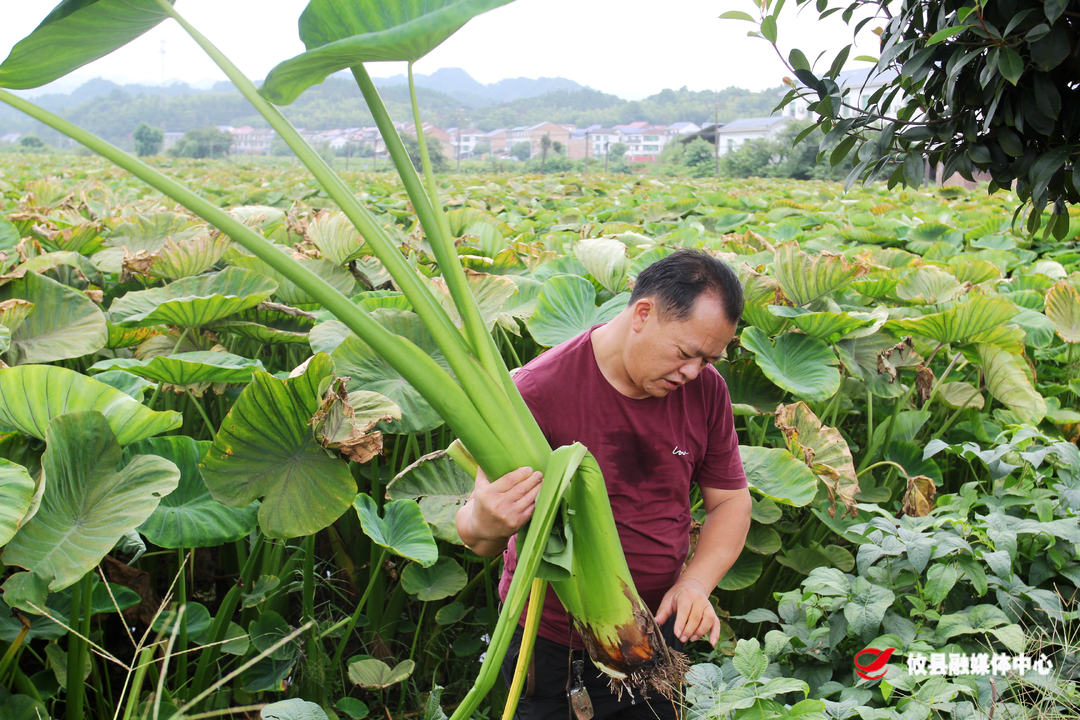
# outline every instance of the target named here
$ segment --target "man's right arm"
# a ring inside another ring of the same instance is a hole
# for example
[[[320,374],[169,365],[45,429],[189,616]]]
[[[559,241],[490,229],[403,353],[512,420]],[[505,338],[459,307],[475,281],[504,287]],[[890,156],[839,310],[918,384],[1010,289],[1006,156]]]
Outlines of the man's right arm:
[[[456,515],[457,530],[464,543],[478,555],[485,557],[494,557],[506,548],[509,540],[532,515],[542,479],[542,474],[527,467],[523,467],[505,475],[494,482],[489,482],[482,471],[478,471],[472,496]]]

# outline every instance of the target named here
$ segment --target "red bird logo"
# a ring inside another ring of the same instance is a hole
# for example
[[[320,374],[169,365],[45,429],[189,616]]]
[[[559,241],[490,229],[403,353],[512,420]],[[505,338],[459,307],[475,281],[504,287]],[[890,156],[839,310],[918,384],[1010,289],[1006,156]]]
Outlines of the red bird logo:
[[[879,650],[871,648],[867,648],[856,654],[854,661],[855,671],[860,677],[870,680],[877,680],[883,678],[887,670],[886,666],[894,650],[892,647],[884,650]],[[860,663],[859,658],[864,655],[869,655],[871,659],[869,663],[865,665]]]

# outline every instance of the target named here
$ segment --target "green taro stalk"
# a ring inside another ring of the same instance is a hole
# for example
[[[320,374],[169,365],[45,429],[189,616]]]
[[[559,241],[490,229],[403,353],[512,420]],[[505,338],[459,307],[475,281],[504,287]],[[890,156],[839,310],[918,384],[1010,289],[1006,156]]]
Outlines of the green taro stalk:
[[[543,468],[546,476],[533,520],[519,535],[519,565],[476,683],[452,718],[468,718],[491,687],[536,573],[550,580],[589,646],[590,654],[616,687],[660,691],[670,696],[681,678],[680,656],[667,650],[654,619],[636,592],[621,549],[600,469],[580,444],[552,451],[514,384],[468,286],[439,198],[426,150],[412,76],[412,64],[477,15],[509,0],[385,1],[312,0],[300,18],[300,34],[309,51],[275,67],[260,90],[165,0],[65,0],[0,64],[0,86],[16,88],[42,85],[118,48],[167,18],[175,19],[212,58],[309,169],[383,263],[441,349],[456,377],[452,377],[412,342],[385,329],[340,292],[216,206],[120,149],[27,101],[0,90],[0,99],[108,158],[213,225],[314,298],[390,363],[439,413],[491,478],[524,466]],[[342,69],[351,69],[374,117],[438,263],[463,325],[459,331],[390,237],[318,153],[309,146],[272,102],[289,103],[309,86]],[[363,63],[384,60],[408,60],[414,115],[425,173],[421,181]],[[568,567],[542,558],[553,525],[562,537],[575,540]],[[204,657],[196,672],[195,687],[203,687],[209,665]]]

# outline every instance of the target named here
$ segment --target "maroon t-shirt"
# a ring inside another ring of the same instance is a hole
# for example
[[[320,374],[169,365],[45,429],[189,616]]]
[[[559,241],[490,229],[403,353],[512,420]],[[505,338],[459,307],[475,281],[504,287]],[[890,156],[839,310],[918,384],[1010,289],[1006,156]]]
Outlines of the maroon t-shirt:
[[[595,457],[602,470],[623,549],[638,592],[653,612],[679,576],[689,548],[690,509],[689,494],[691,483],[710,488],[739,489],[748,486],[740,458],[729,396],[725,381],[712,366],[707,366],[696,379],[662,397],[628,398],[611,386],[597,365],[590,338],[593,328],[535,358],[514,376],[515,383],[553,449],[581,441]],[[538,635],[555,642],[583,649],[580,637],[572,629],[562,605],[549,587]],[[517,561],[515,535],[504,555],[504,567],[499,588],[500,598],[505,599]]]

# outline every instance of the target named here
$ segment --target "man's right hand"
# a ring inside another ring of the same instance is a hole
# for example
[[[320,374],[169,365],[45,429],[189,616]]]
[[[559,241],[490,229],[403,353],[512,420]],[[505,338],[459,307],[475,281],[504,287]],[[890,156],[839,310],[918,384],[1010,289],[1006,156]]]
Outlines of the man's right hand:
[[[467,503],[457,512],[456,523],[458,532],[465,544],[480,556],[491,557],[499,554],[505,549],[509,540],[532,515],[542,479],[542,474],[527,467],[523,467],[509,473],[493,482],[488,481],[482,470],[478,471],[472,495]]]

